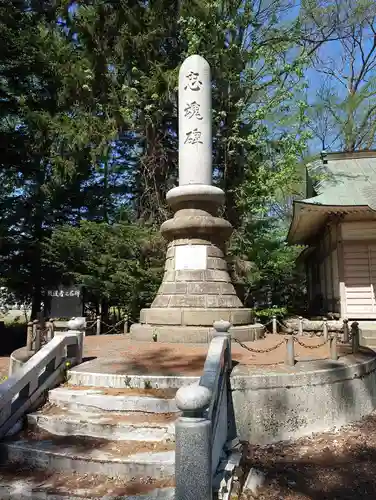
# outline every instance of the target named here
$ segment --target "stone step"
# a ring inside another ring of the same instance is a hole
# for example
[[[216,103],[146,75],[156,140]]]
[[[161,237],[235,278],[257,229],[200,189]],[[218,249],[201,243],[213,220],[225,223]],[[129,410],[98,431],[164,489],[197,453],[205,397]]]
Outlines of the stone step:
[[[145,441],[174,441],[175,431],[175,421],[178,417],[178,413],[161,413],[155,414],[139,412],[118,413],[101,411],[91,412],[87,410],[75,411],[49,403],[37,411],[27,416],[29,430],[36,430],[40,429],[59,436],[82,436],[112,440]]]
[[[119,478],[111,478],[101,475],[49,472],[44,470],[29,467],[25,468],[13,464],[6,467],[0,468],[0,500],[100,500],[172,500],[174,496],[174,483],[172,479],[156,480],[149,479],[125,481]]]
[[[11,462],[45,469],[51,471],[66,472],[84,474],[100,474],[112,477],[119,477],[129,480],[133,478],[149,477],[153,479],[164,479],[173,477],[174,473],[175,447],[174,443],[138,441],[123,442],[73,436],[57,436],[44,431],[34,432],[27,430],[14,437],[5,440],[0,443],[0,459],[2,464]]]
[[[121,412],[137,411],[155,413],[169,413],[178,412],[175,401],[175,396],[177,389],[136,389],[122,388],[118,389],[99,387],[75,386],[61,386],[49,392],[49,401],[57,405],[74,410],[79,409],[85,409]]]
[[[117,373],[108,373],[110,368],[107,362],[102,361],[103,365],[101,367],[101,360],[99,360],[85,362],[69,370],[67,374],[69,386],[81,386],[122,389],[126,388],[133,389],[178,389],[183,386],[189,385],[199,380],[199,376],[192,376],[168,374],[132,374],[129,370],[128,374],[124,374],[124,367],[121,374],[117,372],[116,368],[122,365],[121,360],[114,360],[112,369]]]

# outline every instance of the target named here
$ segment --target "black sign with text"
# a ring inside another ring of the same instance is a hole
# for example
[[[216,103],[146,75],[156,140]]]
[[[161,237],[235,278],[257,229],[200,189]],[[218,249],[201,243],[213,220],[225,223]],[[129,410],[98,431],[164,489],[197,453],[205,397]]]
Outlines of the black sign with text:
[[[61,287],[58,289],[52,290],[48,290],[47,294],[48,310],[48,316],[52,318],[69,318],[83,316],[83,291],[82,287]]]

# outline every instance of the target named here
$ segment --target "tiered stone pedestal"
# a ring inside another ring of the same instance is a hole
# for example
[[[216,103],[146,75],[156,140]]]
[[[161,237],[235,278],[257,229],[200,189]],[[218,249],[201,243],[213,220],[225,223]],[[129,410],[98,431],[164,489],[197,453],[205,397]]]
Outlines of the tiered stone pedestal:
[[[223,190],[207,185],[187,185],[172,189],[167,195],[167,200],[175,213],[174,218],[167,221],[161,226],[161,232],[169,242],[167,251],[163,281],[150,308],[141,311],[139,324],[131,325],[131,340],[145,341],[156,340],[163,342],[205,343],[210,342],[215,321],[223,320],[228,321],[233,325],[231,331],[232,335],[242,341],[253,340],[260,337],[263,331],[262,325],[252,324],[253,315],[251,310],[244,307],[237,295],[228,272],[225,257],[225,244],[232,231],[230,223],[216,215],[224,200]],[[188,261],[182,262],[181,255],[184,250],[188,257]],[[198,262],[189,261],[189,257],[198,258]]]

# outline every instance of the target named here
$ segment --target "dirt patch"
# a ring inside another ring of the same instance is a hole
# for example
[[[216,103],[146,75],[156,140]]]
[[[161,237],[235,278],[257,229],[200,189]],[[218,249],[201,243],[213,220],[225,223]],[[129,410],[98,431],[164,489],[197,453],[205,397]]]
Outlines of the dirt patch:
[[[0,482],[3,485],[17,481],[25,481],[31,485],[34,491],[53,493],[65,496],[69,499],[73,495],[84,498],[100,498],[106,495],[115,496],[145,494],[157,488],[175,487],[173,479],[155,480],[149,477],[141,478],[135,478],[130,481],[125,481],[118,478],[109,478],[105,476],[87,474],[83,475],[75,474],[68,474],[46,471],[29,467],[24,467],[13,464],[6,467],[0,467]]]
[[[244,459],[243,466],[246,474],[252,466],[266,473],[266,485],[259,493],[259,498],[266,500],[352,500],[362,499],[374,500],[376,496],[376,412],[357,424],[346,426],[339,431],[317,435],[307,438],[303,438],[293,443],[280,443],[268,446],[247,446],[244,452]]]
[[[5,380],[3,379],[8,376],[10,358],[6,356],[2,356],[1,358],[0,356],[0,383]]]

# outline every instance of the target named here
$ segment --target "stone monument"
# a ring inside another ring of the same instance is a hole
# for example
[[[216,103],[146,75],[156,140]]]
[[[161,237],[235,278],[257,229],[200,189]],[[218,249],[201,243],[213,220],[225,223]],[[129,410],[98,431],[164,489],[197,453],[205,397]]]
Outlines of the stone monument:
[[[261,333],[261,325],[252,324],[252,310],[244,308],[231,282],[225,258],[225,245],[232,232],[232,224],[217,215],[224,202],[224,191],[212,185],[212,143],[211,80],[209,63],[199,55],[193,55],[184,60],[179,73],[179,186],[172,189],[167,193],[167,201],[175,216],[161,225],[161,232],[168,242],[164,275],[162,283],[150,308],[141,311],[139,324],[131,325],[131,339],[145,341],[197,343],[208,342],[211,338],[213,321],[221,320],[230,321],[232,325],[232,334],[240,340],[252,340]]]

